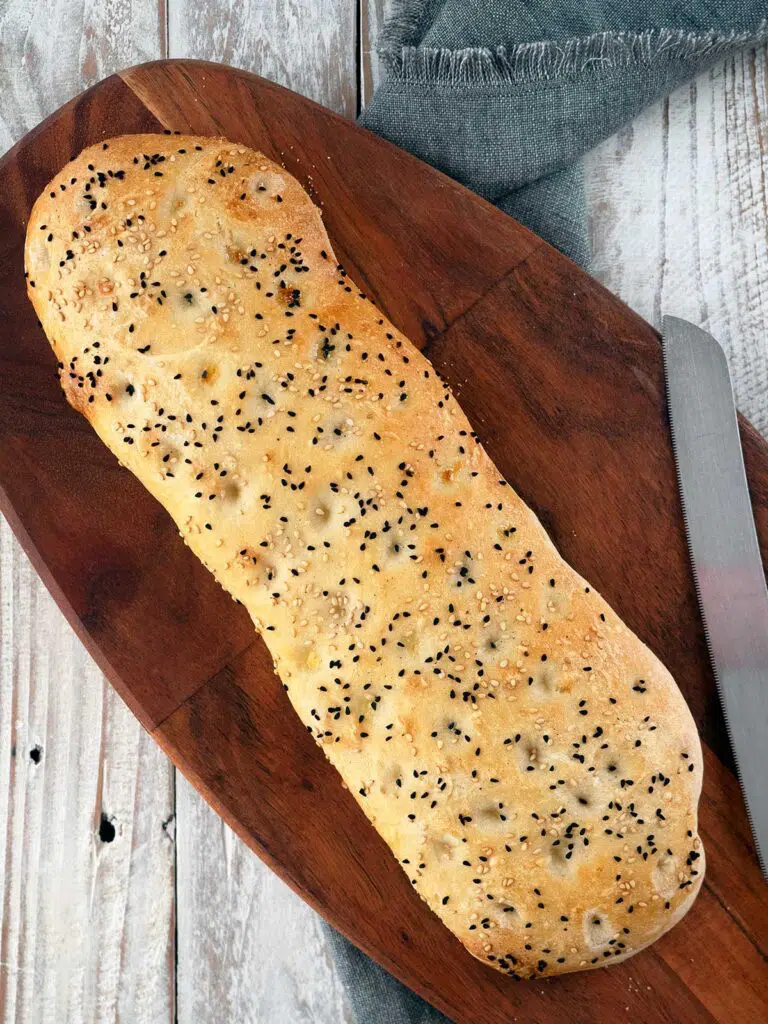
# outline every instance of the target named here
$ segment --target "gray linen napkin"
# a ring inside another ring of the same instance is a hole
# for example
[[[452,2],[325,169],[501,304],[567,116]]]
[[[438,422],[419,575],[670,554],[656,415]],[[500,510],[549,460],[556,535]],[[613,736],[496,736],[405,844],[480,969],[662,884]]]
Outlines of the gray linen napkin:
[[[580,157],[648,106],[729,53],[768,38],[768,0],[561,0],[398,0],[382,35],[380,55],[389,74],[360,118],[362,124],[457,179],[516,218],[584,266],[590,261]]]
[[[539,234],[585,267],[590,259],[581,157],[649,105],[730,53],[768,40],[768,0],[646,0],[642,4],[623,0],[396,0],[382,36],[380,53],[389,74],[360,118],[362,124],[467,185]],[[348,992],[356,1024],[444,1024],[448,1021],[329,927],[335,959]]]

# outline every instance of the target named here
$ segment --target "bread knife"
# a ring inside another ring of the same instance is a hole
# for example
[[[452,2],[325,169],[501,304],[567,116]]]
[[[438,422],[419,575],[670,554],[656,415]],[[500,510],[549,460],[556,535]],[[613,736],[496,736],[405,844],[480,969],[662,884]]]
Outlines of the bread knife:
[[[662,326],[664,362],[672,440],[693,573],[709,651],[763,875],[768,879],[768,629],[768,594],[745,472],[731,381],[724,351],[710,334],[682,319],[665,315]]]

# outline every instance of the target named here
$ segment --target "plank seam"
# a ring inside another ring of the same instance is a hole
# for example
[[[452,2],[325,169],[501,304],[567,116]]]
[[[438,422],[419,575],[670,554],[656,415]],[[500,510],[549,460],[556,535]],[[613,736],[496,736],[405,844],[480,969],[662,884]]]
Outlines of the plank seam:
[[[720,907],[742,933],[764,962],[768,962],[768,954],[762,949],[757,940],[747,929],[743,922],[737,917],[734,914],[705,875],[703,886],[713,897]]]
[[[243,647],[225,659],[210,676],[202,682],[175,707],[147,730],[153,737],[180,709],[184,707],[221,674],[250,650],[261,637],[254,629],[253,638]]]
[[[363,36],[362,25],[363,13],[362,8],[364,0],[357,0],[355,7],[355,27],[354,31],[355,65],[355,83],[356,93],[355,118],[359,117],[362,109],[364,85],[363,80]]]
[[[548,244],[542,240],[539,244],[524,257],[513,265],[491,284],[464,309],[446,324],[442,329],[431,335],[420,351],[429,359],[429,353],[434,345],[439,341],[444,338],[447,333],[465,318],[497,288],[506,282],[544,248]]]

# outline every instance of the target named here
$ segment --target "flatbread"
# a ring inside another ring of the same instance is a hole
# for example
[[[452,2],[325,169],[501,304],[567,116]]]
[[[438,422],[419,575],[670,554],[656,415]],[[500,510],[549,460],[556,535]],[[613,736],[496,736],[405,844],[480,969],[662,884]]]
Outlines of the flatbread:
[[[296,180],[261,154],[222,139],[145,135],[120,137],[88,149],[61,171],[35,204],[28,228],[26,258],[29,295],[57,356],[65,396],[173,517],[183,538],[227,590],[246,607],[267,644],[294,708],[426,902],[471,953],[497,969],[522,977],[563,973],[622,960],[659,937],[688,910],[703,880],[704,853],[695,829],[703,758],[692,716],[669,673],[588,584],[562,560],[534,515],[500,476],[449,389],[422,355],[359,291],[334,256],[318,210]]]

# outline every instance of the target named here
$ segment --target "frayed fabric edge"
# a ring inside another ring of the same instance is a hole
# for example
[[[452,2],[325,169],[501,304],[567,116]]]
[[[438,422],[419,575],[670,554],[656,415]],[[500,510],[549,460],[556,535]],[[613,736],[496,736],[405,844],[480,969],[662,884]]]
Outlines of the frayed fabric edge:
[[[764,19],[752,32],[715,32],[699,33],[663,28],[634,33],[622,32],[606,32],[565,41],[547,41],[519,44],[510,47],[450,49],[422,47],[404,44],[403,40],[417,38],[426,4],[418,0],[414,3],[400,1],[395,7],[392,19],[382,37],[380,54],[390,73],[400,81],[423,85],[458,86],[482,86],[554,81],[577,74],[608,72],[623,68],[644,67],[677,61],[712,61],[733,51],[768,41],[768,19]]]
[[[429,0],[392,0],[389,16],[387,17],[379,35],[377,51],[385,60],[389,55],[393,55],[405,48],[417,46],[422,36],[422,23],[428,8]]]

